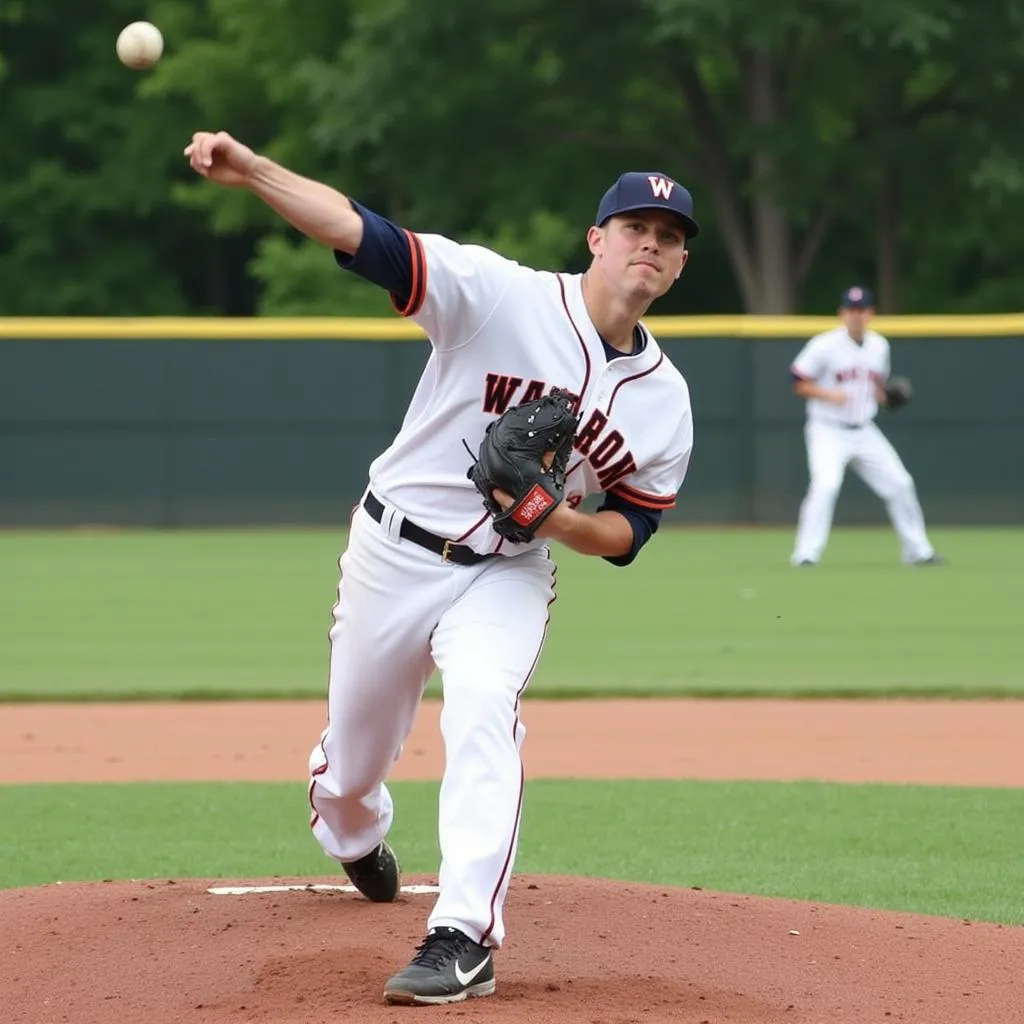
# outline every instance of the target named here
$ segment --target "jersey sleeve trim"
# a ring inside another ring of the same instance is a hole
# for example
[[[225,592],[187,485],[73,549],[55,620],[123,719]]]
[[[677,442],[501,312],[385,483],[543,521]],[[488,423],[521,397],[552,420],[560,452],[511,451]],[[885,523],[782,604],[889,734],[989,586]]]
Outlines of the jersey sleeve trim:
[[[615,494],[634,504],[646,508],[658,510],[667,510],[676,506],[676,497],[651,494],[621,483],[611,488],[610,493]]]
[[[411,285],[408,299],[403,307],[392,293],[390,297],[392,306],[401,317],[410,317],[418,313],[423,304],[426,295],[427,267],[423,243],[415,233],[403,228],[409,247],[411,259]]]

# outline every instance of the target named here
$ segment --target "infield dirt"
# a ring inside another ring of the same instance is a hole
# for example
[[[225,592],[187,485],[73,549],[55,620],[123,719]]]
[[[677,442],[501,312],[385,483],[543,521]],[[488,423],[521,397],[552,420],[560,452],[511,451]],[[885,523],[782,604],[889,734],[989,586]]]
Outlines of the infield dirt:
[[[300,892],[215,896],[207,885],[340,881],[336,877],[313,879],[231,879],[53,885],[0,892],[2,1017],[12,1024],[171,1024],[179,1021],[284,1024],[403,1022],[407,1017],[526,1024],[631,1024],[642,1021],[696,1024],[767,1024],[1024,1022],[1018,975],[1024,958],[1024,928],[790,901],[586,879],[517,876],[508,901],[509,939],[497,955],[498,995],[445,1008],[401,1010],[381,1004],[382,984],[420,938],[431,896],[410,895],[383,907],[346,893]],[[534,777],[809,779],[1024,787],[1024,760],[1017,755],[1024,728],[1024,702],[679,701],[525,702],[527,775]],[[308,752],[324,722],[322,703],[7,705],[0,717],[0,782],[301,779]],[[392,777],[437,779],[443,764],[434,704],[427,704]]]

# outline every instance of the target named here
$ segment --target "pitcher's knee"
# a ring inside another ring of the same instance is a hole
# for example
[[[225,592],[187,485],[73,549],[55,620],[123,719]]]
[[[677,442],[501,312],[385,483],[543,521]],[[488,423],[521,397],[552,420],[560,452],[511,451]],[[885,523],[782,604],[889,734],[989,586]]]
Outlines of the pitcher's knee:
[[[356,799],[365,794],[359,791],[364,787],[359,786],[352,778],[338,778],[328,769],[313,778],[313,796],[321,796],[333,800],[345,800]]]
[[[383,781],[384,776],[376,766],[358,766],[348,765],[343,762],[336,764],[329,761],[311,773],[315,793],[319,793],[328,798],[341,801],[360,801],[374,791]]]
[[[516,696],[521,683],[494,677],[489,673],[483,676],[469,677],[458,675],[446,677],[444,681],[444,704],[441,716],[441,727],[447,746],[475,743],[515,747]]]

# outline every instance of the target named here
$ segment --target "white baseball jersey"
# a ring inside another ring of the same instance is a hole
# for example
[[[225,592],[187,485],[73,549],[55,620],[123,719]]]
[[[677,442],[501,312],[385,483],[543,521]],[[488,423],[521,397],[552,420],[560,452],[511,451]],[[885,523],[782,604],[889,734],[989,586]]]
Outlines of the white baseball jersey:
[[[512,405],[537,398],[559,385],[577,396],[581,420],[567,477],[566,500],[572,508],[588,495],[609,490],[650,509],[671,509],[686,472],[694,439],[688,385],[651,336],[637,354],[609,360],[582,298],[582,276],[535,271],[479,246],[459,244],[440,235],[409,233],[414,278],[407,306],[399,311],[422,325],[433,348],[397,437],[370,466],[370,488],[421,527],[486,553],[516,554],[546,542],[538,539],[530,545],[507,545],[492,529],[479,493],[466,476],[488,423]]]
[[[859,426],[873,420],[878,410],[875,385],[886,381],[890,372],[890,347],[886,338],[872,329],[865,331],[863,342],[859,344],[850,337],[844,324],[809,339],[791,365],[791,372],[797,377],[814,382],[822,386],[843,391],[847,397],[844,405],[836,405],[814,397],[806,400],[808,422],[815,422]]]

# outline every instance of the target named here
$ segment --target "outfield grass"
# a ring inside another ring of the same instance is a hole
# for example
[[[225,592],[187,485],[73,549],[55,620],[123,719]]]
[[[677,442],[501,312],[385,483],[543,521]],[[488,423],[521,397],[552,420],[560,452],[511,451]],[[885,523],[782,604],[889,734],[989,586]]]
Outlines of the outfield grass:
[[[829,695],[907,694],[1000,695],[1024,693],[1024,640],[1017,593],[1024,570],[1024,530],[934,530],[934,540],[952,562],[944,569],[911,569],[898,564],[895,537],[887,530],[837,530],[822,566],[812,570],[789,568],[790,530],[664,530],[629,570],[558,549],[558,594],[549,641],[531,692],[555,696],[692,694]],[[323,696],[325,688],[328,625],[343,534],[324,530],[5,532],[0,540],[0,699]]]
[[[1019,854],[1024,845],[1024,791],[893,786],[710,782],[582,782],[537,780],[528,785],[518,872],[596,876],[1024,924],[1024,875]],[[0,887],[26,886],[56,881],[185,877],[329,876],[335,871],[306,828],[308,809],[302,784],[208,784],[40,785],[0,788]],[[393,837],[408,873],[433,873],[437,870],[436,783],[402,783],[394,786],[398,811]]]

